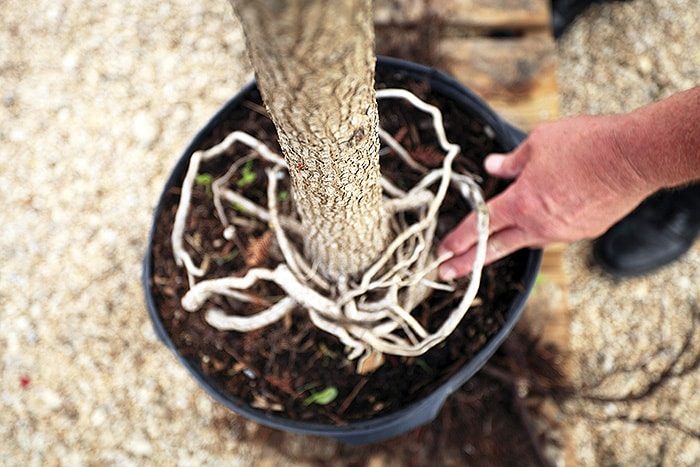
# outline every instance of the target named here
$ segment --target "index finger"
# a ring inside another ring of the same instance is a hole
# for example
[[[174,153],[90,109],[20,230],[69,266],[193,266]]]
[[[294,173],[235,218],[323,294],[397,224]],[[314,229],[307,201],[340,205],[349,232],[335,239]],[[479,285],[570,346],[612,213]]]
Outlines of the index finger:
[[[476,243],[477,239],[476,220],[474,211],[460,222],[460,224],[449,233],[442,241],[438,250],[438,257],[449,251],[455,255],[461,255],[467,251]],[[489,231],[491,235],[513,225],[514,220],[510,213],[512,209],[510,205],[510,189],[508,189],[494,198],[487,203],[489,214]]]

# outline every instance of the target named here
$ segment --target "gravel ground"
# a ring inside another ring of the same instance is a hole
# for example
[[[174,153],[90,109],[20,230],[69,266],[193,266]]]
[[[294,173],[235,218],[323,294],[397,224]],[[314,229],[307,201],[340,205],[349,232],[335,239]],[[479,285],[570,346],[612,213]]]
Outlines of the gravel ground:
[[[700,241],[681,261],[643,278],[615,282],[590,265],[590,244],[583,242],[571,246],[565,256],[565,269],[570,281],[569,304],[572,310],[571,345],[575,361],[575,382],[581,387],[580,396],[565,405],[572,442],[570,456],[582,465],[700,465],[700,333]],[[563,114],[624,112],[700,84],[700,3],[695,0],[637,1],[593,6],[577,21],[559,44],[559,75]]]
[[[264,446],[236,441],[255,434],[256,426],[231,416],[199,390],[165,348],[157,342],[145,314],[138,278],[151,212],[166,174],[192,135],[250,75],[240,33],[225,1],[38,1],[5,0],[0,21],[0,202],[0,347],[0,465],[144,464],[213,465],[277,465],[280,455]],[[680,262],[647,279],[614,284],[586,265],[588,245],[575,244],[567,254],[567,268],[573,280],[571,303],[576,310],[572,345],[580,361],[580,382],[604,378],[604,384],[588,392],[599,399],[626,397],[665,374],[682,374],[693,365],[700,335],[688,332],[697,310],[700,254],[697,249]],[[564,113],[622,111],[699,83],[700,5],[697,0],[641,1],[593,8],[560,44]],[[650,395],[628,403],[573,401],[568,408],[573,429],[575,457],[585,463],[652,463],[660,458],[667,464],[698,464],[700,453],[698,438],[698,369],[654,387]],[[319,458],[329,455],[301,437],[289,437],[288,455],[316,450]],[[681,360],[674,363],[686,334],[691,337]],[[381,458],[369,460],[371,465],[383,465]]]
[[[84,463],[138,465],[147,457],[154,463],[252,465],[262,454],[236,441],[236,432],[246,426],[229,426],[226,412],[200,390],[166,349],[157,342],[146,317],[139,276],[152,210],[168,171],[197,128],[250,77],[241,34],[226,1],[15,1],[3,2],[0,32],[0,195],[4,208],[0,212],[0,427],[0,465],[80,465]]]

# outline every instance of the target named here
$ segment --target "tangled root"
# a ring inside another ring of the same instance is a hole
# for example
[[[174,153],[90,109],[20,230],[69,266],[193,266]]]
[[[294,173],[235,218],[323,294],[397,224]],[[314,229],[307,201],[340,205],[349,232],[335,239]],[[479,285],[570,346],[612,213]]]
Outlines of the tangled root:
[[[288,234],[301,235],[301,225],[298,219],[279,215],[277,205],[277,181],[287,176],[285,160],[248,133],[235,131],[214,147],[193,153],[184,181],[172,233],[173,252],[177,265],[185,268],[191,288],[182,299],[182,307],[189,312],[197,311],[214,295],[230,296],[244,302],[254,302],[254,297],[245,291],[260,281],[273,282],[285,292],[286,296],[265,310],[251,316],[232,316],[217,308],[207,309],[205,319],[216,329],[246,332],[261,328],[278,321],[298,307],[304,307],[314,325],[336,337],[345,345],[348,359],[359,359],[358,372],[372,371],[382,363],[382,354],[418,356],[444,340],[452,333],[476,298],[486,254],[489,216],[486,204],[474,175],[454,172],[451,165],[461,148],[447,140],[440,110],[403,89],[377,90],[377,98],[403,98],[418,109],[431,115],[438,141],[446,155],[440,168],[429,170],[414,159],[392,136],[380,128],[379,135],[410,168],[422,174],[422,179],[408,191],[401,190],[383,177],[381,182],[385,195],[385,209],[392,218],[394,238],[380,257],[356,281],[343,276],[333,283],[319,274],[289,240]],[[224,236],[230,240],[236,233],[223,207],[222,200],[235,203],[242,209],[235,216],[249,216],[267,223],[273,232],[284,260],[273,269],[251,268],[244,276],[197,280],[205,275],[204,269],[196,265],[184,247],[183,237],[195,178],[202,162],[226,153],[237,142],[254,149],[255,155],[240,159],[232,165],[225,175],[213,182],[212,189],[216,212],[225,229]],[[478,236],[476,254],[467,290],[457,307],[434,333],[429,332],[410,314],[414,307],[429,296],[433,289],[453,291],[452,285],[437,281],[437,267],[453,255],[446,254],[436,259],[431,252],[440,208],[450,185],[455,186],[475,211]],[[254,156],[268,163],[267,207],[261,206],[225,186],[242,164]],[[417,220],[409,225],[405,213],[413,212]]]

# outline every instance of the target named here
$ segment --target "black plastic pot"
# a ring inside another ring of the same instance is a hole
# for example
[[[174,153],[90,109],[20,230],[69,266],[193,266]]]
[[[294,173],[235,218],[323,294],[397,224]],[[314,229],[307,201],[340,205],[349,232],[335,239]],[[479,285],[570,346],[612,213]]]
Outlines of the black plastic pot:
[[[198,383],[215,399],[236,413],[269,427],[292,432],[332,437],[351,444],[362,444],[376,442],[399,435],[434,420],[448,396],[460,387],[483,366],[509,334],[522,313],[528,295],[538,273],[542,254],[541,250],[528,250],[526,270],[523,280],[524,289],[514,300],[507,314],[505,324],[470,361],[448,380],[427,396],[393,413],[360,422],[354,422],[344,426],[336,426],[290,420],[254,408],[221,392],[199,369],[196,362],[184,358],[177,351],[160,318],[153,295],[151,277],[153,272],[152,247],[155,225],[164,203],[165,193],[181,179],[187,167],[190,156],[230,112],[239,105],[247,94],[256,87],[252,81],[223,107],[195,137],[171,173],[156,209],[143,268],[143,282],[148,310],[156,333],[166,346],[172,350]],[[526,135],[505,122],[479,98],[457,81],[434,69],[401,60],[379,57],[376,70],[395,70],[404,73],[410,78],[428,80],[432,92],[451,99],[469,114],[479,119],[493,129],[497,140],[503,148],[510,149],[516,146]]]

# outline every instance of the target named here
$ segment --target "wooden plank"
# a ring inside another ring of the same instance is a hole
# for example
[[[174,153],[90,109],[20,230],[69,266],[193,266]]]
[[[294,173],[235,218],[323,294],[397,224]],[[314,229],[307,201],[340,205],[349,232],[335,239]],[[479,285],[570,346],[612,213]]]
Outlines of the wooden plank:
[[[554,42],[550,35],[541,34],[516,38],[442,38],[438,46],[438,52],[447,71],[472,89],[483,98],[508,120],[526,130],[532,129],[537,123],[553,120],[559,115],[559,95],[556,80],[556,52]]]
[[[485,29],[513,29],[518,30],[539,28],[548,29],[550,24],[550,12],[547,0],[433,0],[430,4],[431,11],[448,24],[452,26],[458,25],[464,28]]]
[[[563,269],[563,255],[568,245],[560,243],[548,246],[544,250],[542,265],[536,286],[528,300],[524,315],[516,327],[529,335],[538,337],[537,352],[544,355],[554,355],[556,365],[561,372],[564,381],[569,381],[576,370],[575,361],[570,350],[570,335],[571,313],[568,303],[569,281]],[[562,425],[556,421],[565,417],[558,403],[551,404],[552,400],[548,398],[550,414],[546,415],[539,408],[540,433],[549,432],[549,436],[557,440],[561,451],[556,455],[559,460],[555,463],[568,466],[575,465],[573,456],[574,436],[570,426]]]
[[[570,337],[569,327],[571,318],[568,306],[567,293],[569,285],[568,279],[563,269],[563,255],[568,245],[560,243],[545,247],[540,274],[541,278],[539,286],[546,297],[535,298],[529,305],[529,322],[536,321],[542,338],[541,344],[546,345],[551,344],[563,351],[569,349]],[[559,363],[565,375],[570,375],[571,367],[570,359],[562,357]],[[542,300],[546,300],[546,306],[538,306],[538,300]]]
[[[416,24],[425,18],[429,13],[429,2],[425,0],[375,0],[374,7],[374,21],[376,26],[396,25],[396,26]]]
[[[490,30],[504,30],[508,29],[519,31],[529,29],[548,30],[550,22],[550,13],[547,0],[377,0],[375,4],[375,24],[382,26],[390,24],[397,25],[415,24],[421,21],[427,16],[433,16],[446,26],[446,30],[451,34],[463,36]]]

